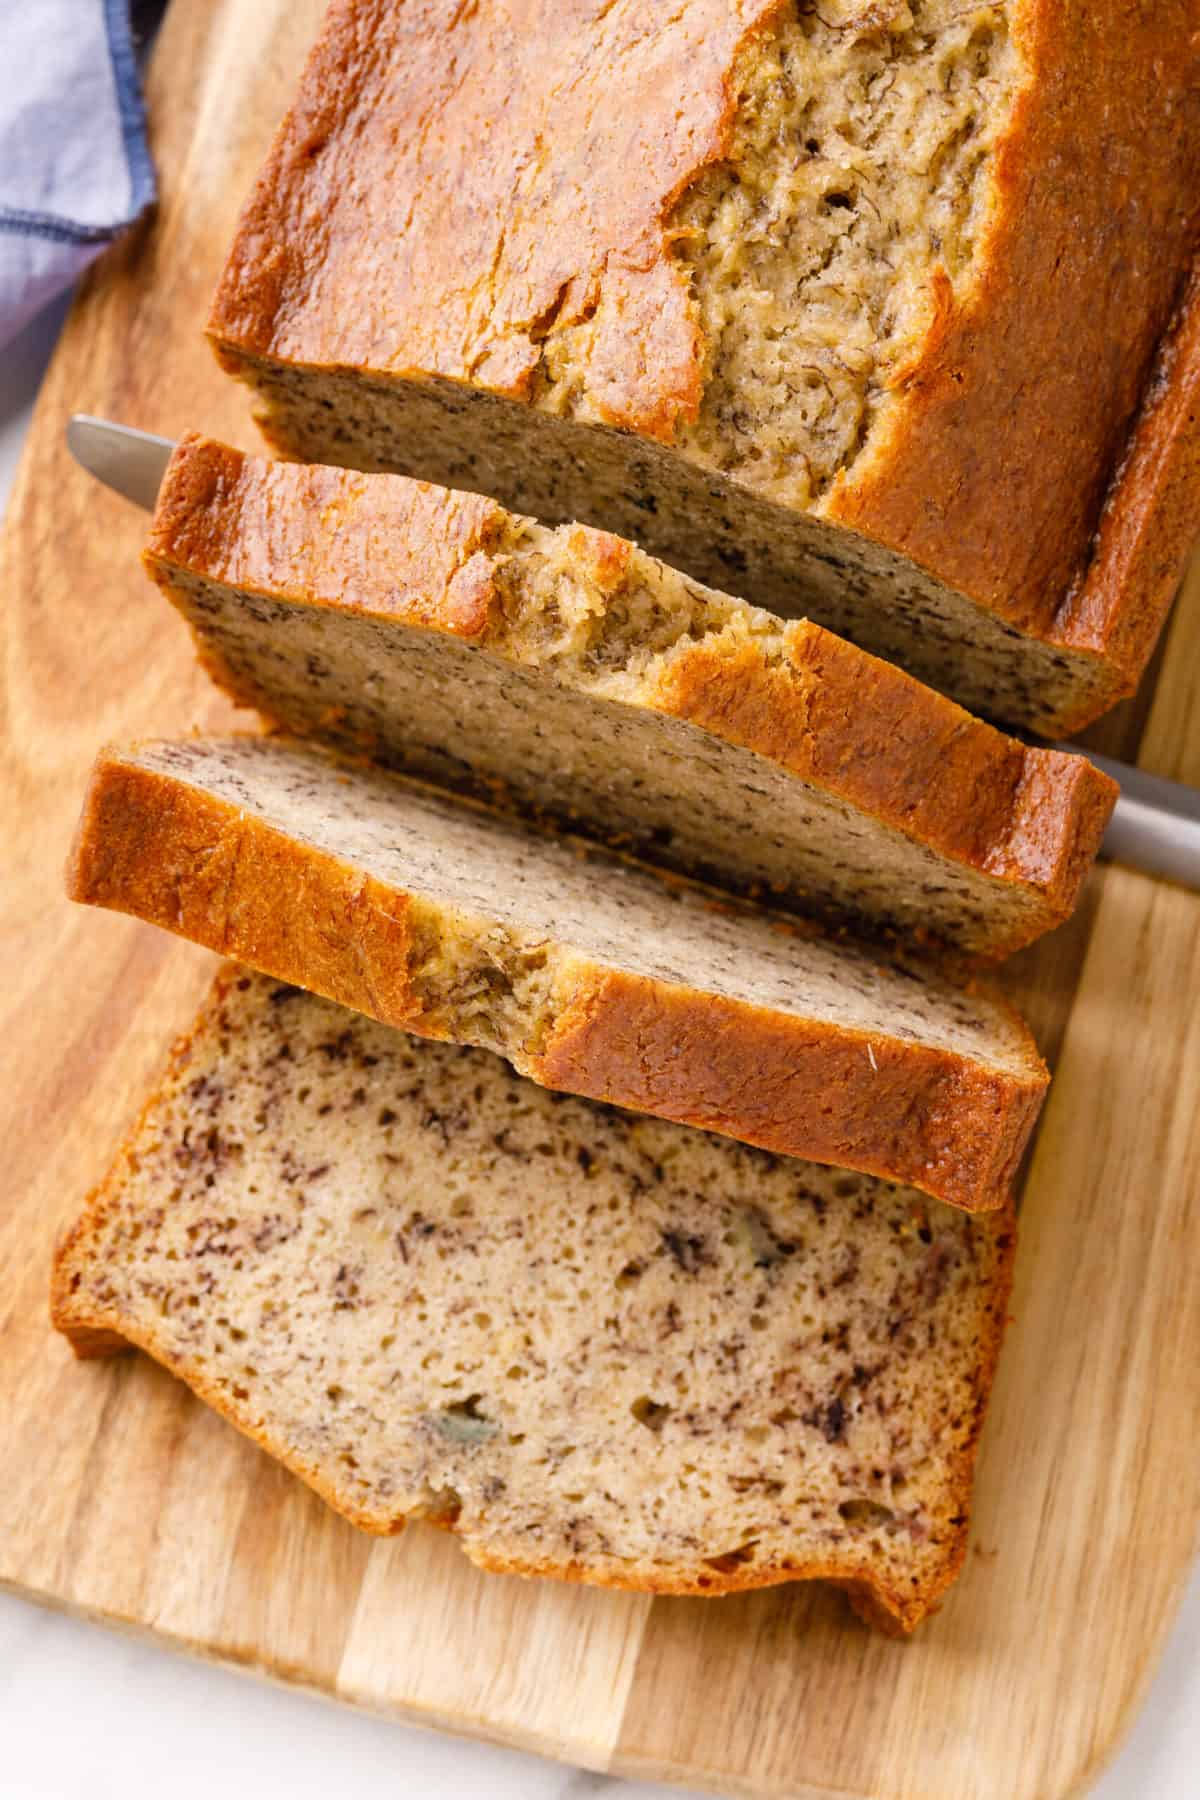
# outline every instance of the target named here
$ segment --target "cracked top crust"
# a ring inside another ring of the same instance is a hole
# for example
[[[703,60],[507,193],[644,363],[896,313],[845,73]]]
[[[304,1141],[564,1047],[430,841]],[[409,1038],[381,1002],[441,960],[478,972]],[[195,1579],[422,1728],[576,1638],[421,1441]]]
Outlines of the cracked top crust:
[[[520,8],[338,0],[246,213],[215,302],[210,328],[219,348],[294,365],[445,378],[654,439],[787,505],[818,512],[898,551],[1027,631],[1050,633],[1060,606],[1086,569],[1102,504],[1128,438],[1193,245],[1200,172],[1200,41],[1193,0],[1019,0],[962,8],[941,0],[812,6],[769,0],[687,0],[669,10],[630,1],[530,0]],[[728,255],[752,257],[754,223],[731,214],[729,201],[755,184],[773,244],[822,213],[864,240],[835,292],[810,284],[807,255],[845,259],[845,236],[729,281]],[[729,316],[753,338],[784,330],[778,378],[759,416],[704,427],[727,362]],[[810,140],[803,132],[824,88],[802,89],[812,71],[840,82],[847,105]],[[812,349],[830,310],[851,379]],[[763,279],[782,318],[754,319]],[[880,256],[896,264],[872,301]],[[785,305],[794,275],[802,284],[799,314]]]
[[[588,319],[596,332],[588,358],[588,381],[600,416],[667,441],[679,415],[696,412],[700,388],[700,342],[685,269],[668,250],[664,214],[677,194],[724,151],[732,125],[727,73],[746,34],[779,10],[779,0],[691,0],[648,31],[641,5],[549,0],[517,7],[510,22],[491,6],[467,7],[438,0],[396,7],[381,0],[335,5],[243,223],[213,310],[212,329],[244,346],[294,359],[446,375],[529,400],[548,336]],[[349,258],[353,258],[355,305],[344,307]]]

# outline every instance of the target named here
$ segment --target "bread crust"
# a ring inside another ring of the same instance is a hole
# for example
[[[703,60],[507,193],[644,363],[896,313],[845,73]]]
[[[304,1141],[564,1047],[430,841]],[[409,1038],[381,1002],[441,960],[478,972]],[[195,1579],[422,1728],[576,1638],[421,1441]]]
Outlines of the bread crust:
[[[1085,759],[1023,746],[900,670],[806,620],[781,625],[783,654],[770,656],[758,637],[708,639],[684,647],[640,686],[635,702],[703,729],[826,789],[887,828],[1003,884],[1022,888],[1039,903],[986,953],[1001,958],[1070,915],[1115,803],[1117,785]],[[191,434],[180,442],[167,469],[145,552],[146,566],[168,599],[180,607],[175,575],[183,571],[298,607],[325,609],[447,635],[505,656],[490,634],[502,607],[494,570],[504,533],[524,523],[489,500],[390,475],[365,475],[311,465],[273,464]],[[604,594],[616,595],[642,552],[612,535],[578,525],[572,529],[571,552]],[[237,700],[272,716],[271,695],[232,671],[200,629],[196,643],[209,673]]]
[[[740,1565],[718,1570],[707,1563],[691,1570],[665,1566],[633,1569],[615,1559],[519,1561],[490,1555],[476,1544],[463,1544],[472,1561],[485,1570],[661,1595],[716,1597],[794,1581],[823,1580],[845,1589],[856,1611],[873,1627],[893,1636],[908,1636],[933,1609],[958,1576],[966,1553],[970,1507],[978,1446],[1008,1316],[1017,1238],[1015,1213],[996,1214],[991,1224],[990,1295],[982,1323],[971,1429],[960,1446],[949,1500],[954,1509],[953,1530],[938,1576],[918,1592],[901,1591],[867,1563],[852,1559]],[[104,1178],[88,1196],[78,1217],[56,1242],[50,1285],[50,1319],[82,1361],[139,1348],[185,1382],[201,1400],[310,1487],[336,1512],[360,1529],[378,1536],[398,1535],[408,1522],[407,1515],[365,1511],[321,1471],[211,1379],[200,1362],[175,1354],[164,1333],[139,1329],[116,1309],[99,1306],[83,1287],[81,1275],[106,1212],[119,1195],[123,1178],[149,1120],[192,1059],[198,1039],[241,971],[233,964],[222,968],[192,1028],[173,1045],[164,1074],[150,1091]],[[455,1532],[454,1521],[431,1514],[425,1521]]]
[[[1039,896],[1044,921],[996,942],[989,955],[1000,959],[1071,914],[1112,812],[1119,789],[1084,757],[1020,744],[902,671],[805,619],[785,625],[786,650],[792,669],[817,680],[800,683],[770,666],[760,646],[747,644],[736,654],[699,643],[666,671],[655,696],[666,710],[814,780],[881,822],[944,855]]]
[[[237,809],[182,783],[101,754],[92,777],[68,867],[67,885],[70,898],[130,913],[283,980],[291,980],[377,1019],[440,1037],[409,977],[419,920],[409,896],[397,893],[320,851],[306,849]]]
[[[590,371],[608,421],[668,442],[677,416],[693,416],[699,404],[701,347],[684,271],[669,252],[663,217],[676,195],[727,148],[732,120],[728,73],[746,36],[781,10],[785,0],[688,0],[667,24],[659,47],[639,8],[616,7],[602,29],[589,0],[532,0],[514,26],[492,8],[467,10],[431,0],[395,7],[386,0],[339,0],[332,8],[241,224],[213,306],[210,329],[217,339],[300,362],[346,364],[374,354],[390,373],[439,372],[521,400],[530,398],[547,330],[591,315],[602,323]],[[358,245],[345,257],[328,232],[346,178],[373,203],[372,237],[378,242],[420,241],[420,265]],[[364,142],[354,170],[343,168],[339,135],[358,106],[377,107],[398,126],[386,149]],[[380,309],[350,307],[331,334],[310,303],[334,269],[343,282],[355,267],[354,286]],[[555,165],[527,205],[521,196],[552,93]],[[462,148],[485,138],[490,154],[460,168]],[[456,216],[452,230],[429,229],[447,205]],[[449,101],[453,129],[434,123]]]
[[[1024,1026],[1008,1014],[1025,1052],[1021,1073],[999,1074],[954,1053],[799,1018],[602,966],[566,946],[558,946],[551,992],[527,1042],[501,1046],[514,1065],[540,1083],[722,1132],[766,1149],[863,1170],[911,1186],[972,1212],[1006,1206],[1018,1163],[1041,1105],[1049,1077]],[[419,980],[420,965],[446,922],[436,904],[396,890],[197,788],[107,753],[95,765],[68,869],[67,890],[75,900],[129,913],[389,1024],[438,1039],[454,1035]]]
[[[1138,419],[1107,496],[1086,574],[1067,598],[1060,612],[1059,627],[1063,640],[1106,657],[1113,666],[1113,679],[1122,695],[1133,692],[1172,603],[1200,525],[1200,255],[1192,267],[1171,326],[1164,336]]]
[[[748,42],[782,11],[779,0],[691,0],[653,33],[620,10],[597,41],[586,0],[554,0],[553,31],[530,9],[513,44],[491,10],[338,0],[246,211],[211,311],[210,337],[229,368],[252,377],[248,357],[298,369],[366,371],[397,380],[443,379],[532,402],[545,332],[593,315],[600,323],[587,373],[598,420],[665,445],[699,404],[703,347],[665,224],[679,193],[727,154],[733,129],[731,75]],[[1200,42],[1193,0],[1017,0],[1011,26],[1026,71],[994,166],[991,205],[973,278],[956,297],[935,267],[941,299],[922,348],[899,373],[867,452],[839,476],[816,510],[824,517],[896,552],[1031,638],[1098,658],[1103,678],[1057,722],[1070,730],[1130,690],[1149,653],[1200,520],[1199,434],[1192,385],[1197,327],[1187,325],[1171,350],[1170,317],[1195,249],[1200,171]],[[345,191],[370,190],[374,236],[402,214],[411,258],[388,262],[332,227]],[[529,187],[532,150],[548,95],[555,94],[555,157]],[[339,136],[369,101],[389,123],[386,144],[355,130],[352,155]],[[453,126],[425,150],[422,125],[454,79]],[[469,152],[482,118],[502,137],[485,164]],[[520,84],[509,77],[521,44],[537,43],[537,72],[522,58]],[[449,221],[445,197],[468,192],[472,205]]]
[[[400,477],[383,478],[319,466],[267,462],[192,432],[181,437],[165,471],[143,555],[145,566],[169,599],[171,570],[180,567],[255,592],[451,635],[469,643],[484,636],[498,602],[491,559],[512,516],[490,499]]]
[[[826,515],[904,554],[1028,633],[1111,657],[1110,644],[1132,635],[1147,656],[1162,616],[1145,590],[1126,594],[1101,641],[1074,638],[1060,610],[1089,566],[1102,505],[1121,515],[1139,500],[1119,475],[1131,429],[1153,396],[1152,367],[1195,251],[1200,185],[1200,39],[1192,0],[1026,0],[1013,8],[1013,28],[1029,72],[996,159],[992,218],[976,279],[959,303],[951,303],[920,357],[903,373],[900,401],[869,458],[833,485]],[[1200,496],[1195,493],[1175,552],[1178,569],[1200,527]]]
[[[1005,1206],[1040,1103],[1043,1083],[1016,1081],[929,1047],[893,1040],[885,1044],[854,1031],[836,1031],[812,1022],[617,972],[599,971],[563,1004],[546,1047],[522,1069],[544,1085],[674,1120],[806,1160],[858,1168],[888,1180],[904,1182],[971,1212],[992,1211]]]

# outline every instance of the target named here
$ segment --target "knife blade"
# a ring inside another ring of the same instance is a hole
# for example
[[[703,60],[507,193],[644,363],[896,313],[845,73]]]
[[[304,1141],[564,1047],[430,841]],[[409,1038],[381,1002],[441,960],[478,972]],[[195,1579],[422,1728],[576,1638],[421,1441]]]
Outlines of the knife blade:
[[[1200,790],[1156,775],[1067,743],[1057,747],[1072,754],[1085,755],[1120,784],[1121,792],[1102,845],[1101,855],[1141,871],[1200,890]],[[145,509],[152,511],[174,443],[169,439],[85,414],[74,414],[67,425],[67,444],[77,463],[103,483]]]
[[[84,414],[74,414],[67,425],[67,445],[74,459],[86,470],[107,486],[147,510],[153,510],[164,472],[175,445],[170,439]]]

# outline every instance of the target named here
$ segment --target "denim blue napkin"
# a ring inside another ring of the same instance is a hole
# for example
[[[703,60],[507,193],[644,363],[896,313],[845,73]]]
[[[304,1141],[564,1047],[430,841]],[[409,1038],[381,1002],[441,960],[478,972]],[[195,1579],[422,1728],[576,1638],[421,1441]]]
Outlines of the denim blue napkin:
[[[8,340],[59,291],[68,286],[122,229],[139,216],[155,197],[155,176],[145,137],[145,121],[131,30],[129,0],[0,0],[0,251],[0,344]]]

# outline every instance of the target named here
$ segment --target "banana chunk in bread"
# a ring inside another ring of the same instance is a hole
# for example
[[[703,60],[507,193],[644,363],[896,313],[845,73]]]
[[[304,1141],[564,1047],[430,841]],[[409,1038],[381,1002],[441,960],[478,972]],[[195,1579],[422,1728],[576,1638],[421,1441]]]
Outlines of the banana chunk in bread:
[[[146,563],[191,627],[207,669],[231,695],[287,728],[482,799],[496,799],[693,876],[862,930],[923,935],[981,958],[999,958],[1061,921],[1072,910],[1115,798],[1116,786],[1084,758],[1018,744],[915,680],[809,622],[785,622],[689,580],[622,540],[578,526],[548,530],[487,500],[393,477],[266,462],[196,437],[178,447],[160,492]]]
[[[94,772],[68,877],[73,898],[129,912],[396,1026],[497,1050],[542,1084],[723,1132],[763,1147],[901,1180],[972,1210],[1003,1206],[1049,1078],[1025,1025],[998,1000],[926,970],[871,956],[806,924],[768,915],[413,782],[299,742],[249,736],[149,744],[102,755]]]
[[[1184,295],[1196,248],[1200,158],[1200,60],[1194,0],[677,0],[536,0],[522,7],[336,0],[244,214],[213,304],[209,332],[223,366],[252,386],[264,432],[291,457],[406,473],[481,492],[549,523],[578,519],[632,538],[703,581],[789,616],[807,616],[902,665],[975,711],[1061,737],[1129,692],[1146,662],[1200,522],[1200,290]]]
[[[876,1625],[910,1632],[954,1579],[964,1555],[975,1452],[1005,1316],[1015,1229],[1008,1213],[977,1219],[873,1179],[809,1165],[537,1088],[487,1052],[414,1040],[291,987],[229,969],[85,1212],[56,1253],[53,1318],[85,1357],[135,1345],[157,1359],[363,1529],[391,1534],[416,1517],[451,1527],[480,1566],[665,1593],[715,1594],[814,1576],[842,1584]]]

